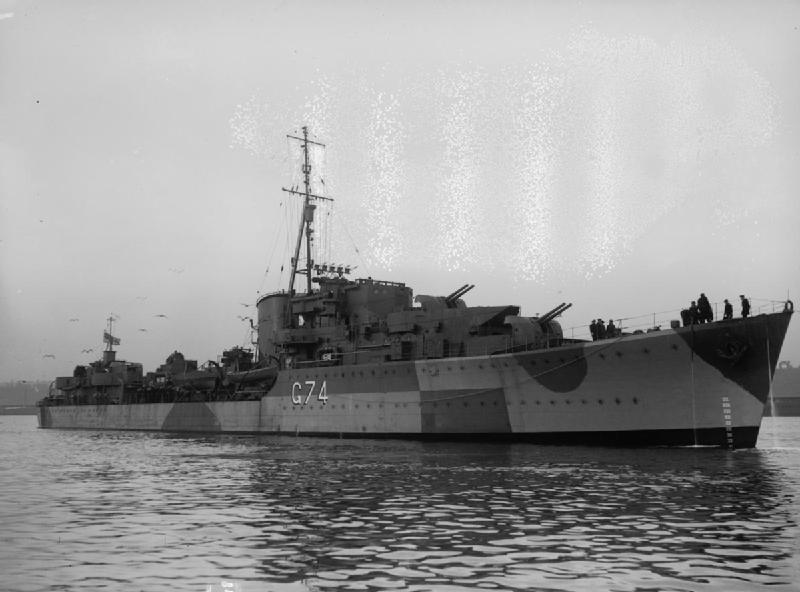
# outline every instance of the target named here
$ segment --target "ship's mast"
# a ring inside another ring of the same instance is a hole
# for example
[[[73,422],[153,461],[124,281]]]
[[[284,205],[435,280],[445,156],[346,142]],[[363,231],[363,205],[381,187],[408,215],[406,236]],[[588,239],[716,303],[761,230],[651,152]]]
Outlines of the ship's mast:
[[[313,239],[313,219],[316,206],[311,200],[323,200],[332,201],[332,198],[312,194],[310,190],[310,180],[311,166],[309,162],[309,144],[325,147],[321,143],[308,140],[308,126],[302,126],[303,137],[287,135],[287,137],[302,142],[303,158],[302,172],[304,176],[304,191],[298,191],[294,188],[282,188],[283,191],[304,197],[304,205],[297,237],[294,255],[291,261],[292,266],[289,284],[289,294],[294,296],[294,281],[297,274],[305,274],[307,279],[307,293],[310,294],[312,290],[311,283],[311,275],[313,264],[311,246]],[[303,239],[305,235],[306,251],[306,265],[304,269],[298,269],[300,251]]]
[[[103,354],[103,361],[107,364],[115,361],[115,352],[112,347],[119,344],[120,340],[113,336],[113,322],[114,318],[113,314],[108,317],[108,329],[104,334],[104,341],[106,344],[106,348]]]
[[[106,351],[113,351],[113,316],[109,316],[107,320],[108,322],[108,329],[107,333],[105,337],[106,345]]]

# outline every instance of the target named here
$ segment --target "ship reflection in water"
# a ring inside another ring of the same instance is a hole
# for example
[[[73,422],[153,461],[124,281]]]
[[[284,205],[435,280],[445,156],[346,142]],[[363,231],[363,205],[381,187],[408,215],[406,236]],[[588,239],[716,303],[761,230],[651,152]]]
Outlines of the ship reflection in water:
[[[799,519],[800,507],[800,418],[765,419],[758,449],[735,452],[705,449],[626,449],[495,444],[442,443],[241,436],[190,437],[157,433],[36,430],[32,418],[0,418],[2,452],[0,508],[4,529],[0,565],[7,589],[118,589],[223,590],[295,592],[305,590],[646,590],[795,590],[800,580]]]

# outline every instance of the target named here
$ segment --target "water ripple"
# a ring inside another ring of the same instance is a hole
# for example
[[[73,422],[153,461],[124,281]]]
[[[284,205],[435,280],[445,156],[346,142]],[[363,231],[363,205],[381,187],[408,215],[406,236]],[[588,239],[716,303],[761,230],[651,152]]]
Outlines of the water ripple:
[[[373,590],[453,591],[498,590],[768,590],[799,590],[800,446],[800,420],[786,419],[781,447],[739,452],[700,450],[630,450],[377,441],[350,441],[255,437],[183,437],[145,433],[64,432],[36,430],[30,418],[0,418],[0,518],[0,568],[6,590],[92,589],[221,590],[226,582],[244,591]]]

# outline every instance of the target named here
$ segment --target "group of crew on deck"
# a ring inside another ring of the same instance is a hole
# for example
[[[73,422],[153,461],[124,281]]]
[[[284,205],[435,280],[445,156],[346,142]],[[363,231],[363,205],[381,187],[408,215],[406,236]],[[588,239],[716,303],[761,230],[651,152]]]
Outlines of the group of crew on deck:
[[[621,335],[621,330],[616,327],[612,318],[606,325],[602,319],[593,319],[589,327],[591,336],[594,341],[615,337]]]
[[[714,322],[714,312],[710,303],[705,294],[701,293],[697,301],[692,301],[690,307],[680,311],[683,326]],[[613,320],[609,320],[607,325],[602,319],[593,319],[589,326],[591,336],[594,341],[616,337],[621,335],[621,329],[617,328]],[[740,295],[741,307],[741,315],[744,319],[750,315],[750,302],[744,295]],[[722,320],[729,320],[733,318],[733,305],[725,298]]]
[[[710,302],[703,292],[701,293],[697,301],[691,301],[689,308],[681,310],[681,319],[684,326],[709,322],[713,322],[714,318],[714,314]],[[741,307],[741,314],[742,318],[748,317],[750,313],[750,302],[744,295],[740,295]],[[722,320],[729,320],[733,318],[733,307],[728,299],[724,299],[724,307]]]

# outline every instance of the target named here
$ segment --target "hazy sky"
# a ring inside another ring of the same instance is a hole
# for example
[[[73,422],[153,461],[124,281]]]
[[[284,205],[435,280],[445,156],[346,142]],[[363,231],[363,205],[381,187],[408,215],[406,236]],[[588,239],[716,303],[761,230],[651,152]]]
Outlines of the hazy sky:
[[[637,318],[622,323],[633,328],[672,318],[702,291],[715,303],[749,294],[756,310],[788,295],[800,304],[800,79],[800,3],[771,1],[601,2],[388,2],[0,1],[0,380],[53,378],[99,357],[106,317],[115,314],[120,358],[143,363],[151,371],[175,349],[201,362],[216,358],[224,348],[250,343],[247,321],[258,294],[286,287],[297,200],[280,190],[299,183],[297,147],[285,138],[305,124],[327,150],[314,152],[314,189],[336,199],[318,210],[317,261],[356,265],[355,276],[407,282],[418,293],[446,294],[467,282],[478,285],[467,297],[468,304],[517,304],[527,316],[573,301],[561,324],[578,337],[592,318]],[[781,358],[800,363],[800,320],[794,320]]]

